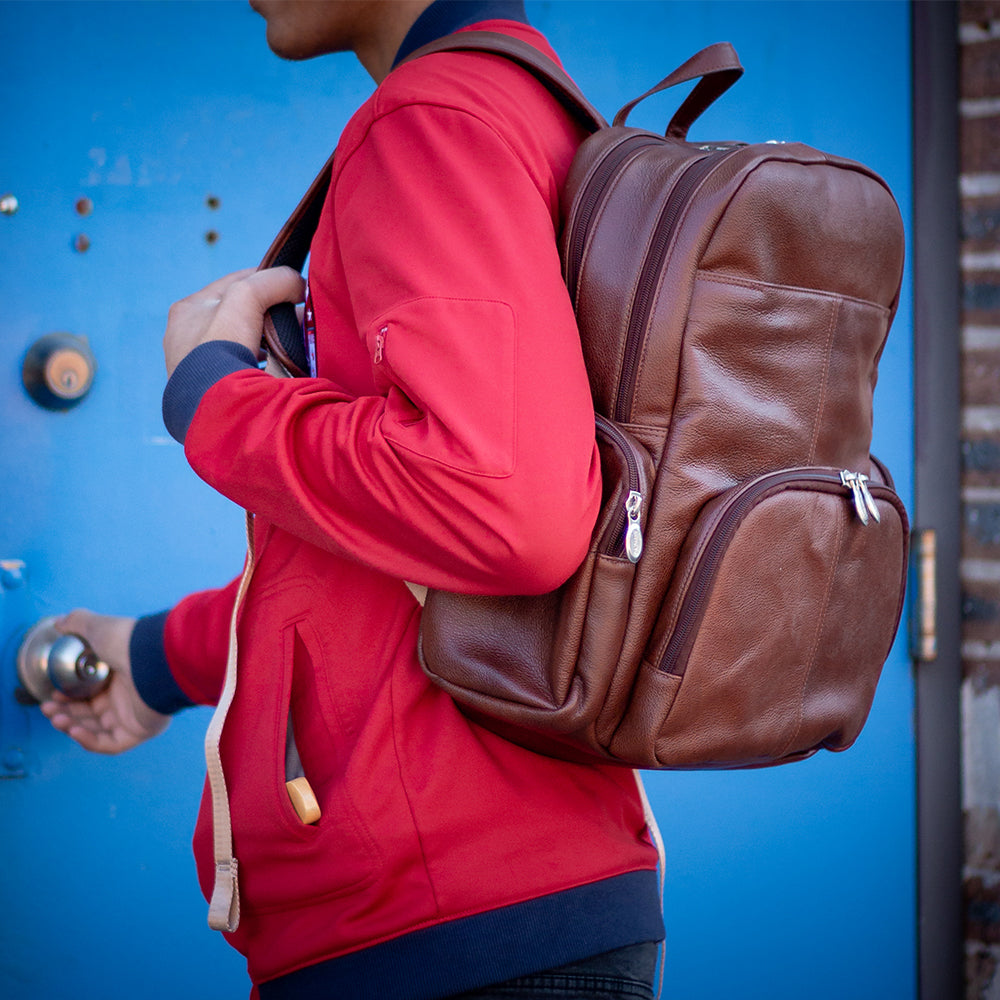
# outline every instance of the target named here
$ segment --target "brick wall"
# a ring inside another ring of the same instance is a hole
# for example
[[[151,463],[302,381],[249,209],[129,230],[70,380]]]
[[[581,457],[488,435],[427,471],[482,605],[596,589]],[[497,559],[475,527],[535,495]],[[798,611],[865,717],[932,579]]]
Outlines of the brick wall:
[[[959,4],[962,335],[962,476],[963,524],[961,569],[963,596],[963,800],[965,835],[965,865],[967,1000],[998,1000],[1000,996],[1000,0],[964,0]]]

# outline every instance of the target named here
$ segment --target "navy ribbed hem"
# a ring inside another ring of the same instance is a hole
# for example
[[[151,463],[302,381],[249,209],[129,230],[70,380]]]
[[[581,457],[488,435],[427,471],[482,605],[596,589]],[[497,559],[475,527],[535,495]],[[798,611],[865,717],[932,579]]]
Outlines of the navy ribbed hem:
[[[664,934],[656,872],[643,871],[628,873],[588,885],[424,929],[360,951],[314,965],[258,986],[261,1000],[328,1000],[332,997],[350,997],[355,1000],[433,1000],[557,967],[629,945],[662,940]]]
[[[393,67],[422,46],[463,28],[486,21],[505,20],[528,24],[523,0],[436,0],[417,19],[402,42],[393,63]]]
[[[151,708],[164,714],[173,714],[194,704],[183,692],[175,681],[166,658],[164,646],[164,632],[168,611],[138,618],[130,640],[130,656],[133,681],[142,700]]]
[[[257,358],[250,349],[233,341],[217,340],[201,344],[192,350],[177,366],[168,381],[163,394],[162,409],[164,423],[170,435],[183,445],[190,424],[205,392],[224,377],[237,371],[257,367]]]

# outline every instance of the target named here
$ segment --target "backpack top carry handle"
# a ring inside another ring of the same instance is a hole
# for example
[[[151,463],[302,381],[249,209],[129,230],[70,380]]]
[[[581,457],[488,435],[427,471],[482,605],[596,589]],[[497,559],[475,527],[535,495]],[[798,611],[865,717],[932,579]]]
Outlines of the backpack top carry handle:
[[[669,138],[685,140],[690,127],[698,117],[742,76],[743,68],[735,51],[730,43],[720,41],[698,52],[651,89],[626,104],[613,118],[614,127],[624,126],[631,111],[646,98],[671,87],[695,79],[700,80],[672,117],[665,134]]]

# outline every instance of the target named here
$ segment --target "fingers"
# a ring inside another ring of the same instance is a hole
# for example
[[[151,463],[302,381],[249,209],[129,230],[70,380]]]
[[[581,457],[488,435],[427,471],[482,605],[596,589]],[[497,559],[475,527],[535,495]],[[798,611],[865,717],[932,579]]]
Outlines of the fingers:
[[[262,313],[272,306],[281,302],[301,302],[305,296],[305,279],[291,267],[281,266],[273,268],[258,269],[250,268],[237,271],[217,279],[202,289],[181,300],[176,305],[186,304],[194,306],[215,306],[232,293],[250,293],[254,304]]]
[[[148,720],[139,720],[130,701],[131,693],[122,691],[120,678],[112,682],[120,686],[116,697],[111,688],[88,701],[72,701],[58,692],[40,706],[42,713],[47,717],[54,728],[68,736],[85,749],[91,752],[107,755],[119,754],[131,749],[165,729],[170,719],[146,709]]]
[[[237,281],[230,283],[221,294],[223,302],[236,299],[238,302],[237,309],[248,309],[253,316],[262,320],[264,313],[273,306],[284,302],[299,303],[305,298],[305,281],[300,274],[290,267],[276,267],[256,271]]]
[[[221,298],[226,289],[235,282],[243,280],[256,272],[256,268],[246,268],[223,276],[215,280],[197,292],[183,300],[205,297],[210,298]]]
[[[302,275],[291,267],[282,266],[255,271],[252,279],[248,279],[256,290],[266,298],[267,307],[282,302],[300,303],[305,299],[306,289],[306,282]]]
[[[163,342],[164,353],[168,376],[184,358],[200,344],[217,340],[229,341],[240,344],[255,352],[259,351],[263,330],[264,315],[270,307],[283,302],[301,302],[305,295],[305,281],[296,270],[284,267],[239,271],[221,278],[171,307]]]
[[[114,748],[114,740],[107,730],[106,723],[102,720],[103,713],[98,703],[101,695],[91,701],[75,702],[65,698],[61,693],[56,692],[50,701],[43,702],[40,708],[55,729],[64,733],[88,751],[103,753],[113,753],[121,751]],[[107,699],[105,698],[105,712],[107,709]]]
[[[113,731],[108,731],[100,727],[74,722],[64,728],[56,724],[56,720],[51,720],[54,727],[63,732],[81,747],[90,752],[108,756],[120,754],[134,747],[138,741],[131,740],[124,744]]]

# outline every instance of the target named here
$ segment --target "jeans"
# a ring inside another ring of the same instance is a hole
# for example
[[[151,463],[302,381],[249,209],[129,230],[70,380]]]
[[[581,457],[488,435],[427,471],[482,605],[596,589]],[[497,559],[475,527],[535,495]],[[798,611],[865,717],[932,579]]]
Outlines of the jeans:
[[[657,946],[653,941],[619,949],[581,961],[456,995],[452,1000],[654,1000],[653,983],[656,970]]]

